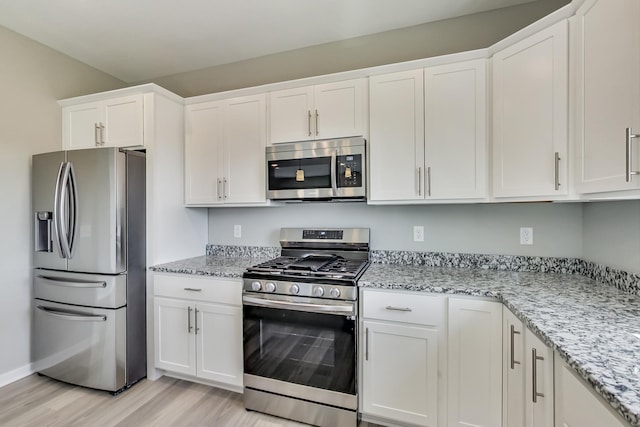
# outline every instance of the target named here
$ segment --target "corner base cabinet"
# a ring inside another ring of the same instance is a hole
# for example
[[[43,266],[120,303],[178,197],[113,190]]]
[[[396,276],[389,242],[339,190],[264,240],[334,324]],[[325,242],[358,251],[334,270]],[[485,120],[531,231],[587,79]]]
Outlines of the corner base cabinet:
[[[363,319],[361,329],[361,364],[362,368],[361,395],[361,410],[364,420],[383,423],[397,423],[433,427],[439,426],[439,407],[442,401],[439,395],[442,374],[440,366],[443,355],[445,297],[403,291],[398,293],[389,291],[368,289],[361,292]]]
[[[450,297],[448,316],[449,323],[448,338],[448,427],[500,427],[502,411],[502,379],[501,375],[502,357],[502,303],[481,299]]]
[[[183,275],[165,274],[155,273],[154,279],[154,360],[156,368],[165,370],[168,375],[183,375],[210,381],[214,385],[237,391],[242,389],[242,327],[241,284],[239,280],[215,278],[191,277]]]

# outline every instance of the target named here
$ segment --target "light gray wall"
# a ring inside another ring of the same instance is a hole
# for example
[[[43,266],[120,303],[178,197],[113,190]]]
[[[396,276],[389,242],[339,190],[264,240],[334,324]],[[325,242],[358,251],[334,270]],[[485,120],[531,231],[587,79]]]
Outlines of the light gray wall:
[[[640,275],[640,201],[599,202],[587,203],[583,204],[583,256],[586,260],[635,273]]]
[[[371,245],[373,249],[405,250],[568,257],[582,257],[582,205],[578,203],[557,204],[547,203],[409,206],[368,206],[362,203],[308,203],[262,208],[209,208],[209,244],[278,246],[279,228],[284,227],[369,227],[371,231]],[[519,229],[522,225],[534,228],[534,244],[530,246],[519,245]],[[424,225],[425,241],[421,243],[413,242],[413,225]],[[242,226],[242,235],[240,239],[233,237],[233,228],[236,224]]]
[[[2,197],[0,204],[0,234],[3,240],[0,249],[0,350],[0,385],[18,377],[29,369],[30,359],[30,346],[32,243],[32,228],[30,168],[31,154],[59,150],[61,146],[61,111],[55,100],[78,95],[125,86],[122,82],[4,28],[0,26],[0,51],[2,55],[0,70],[0,169],[0,185]]]
[[[259,85],[406,61],[487,47],[568,3],[570,0],[539,0],[533,2],[507,8],[389,31],[382,33],[304,48],[224,65],[153,79],[154,82],[184,97],[194,96]]]

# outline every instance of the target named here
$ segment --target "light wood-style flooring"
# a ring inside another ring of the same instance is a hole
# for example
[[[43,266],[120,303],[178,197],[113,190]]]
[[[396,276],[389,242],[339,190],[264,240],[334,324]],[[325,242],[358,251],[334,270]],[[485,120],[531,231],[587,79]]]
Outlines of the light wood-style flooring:
[[[247,427],[301,427],[306,425],[259,413],[244,410],[241,394],[163,376],[157,381],[143,380],[117,396],[108,393],[65,384],[35,374],[0,388],[0,426],[15,427],[29,426],[48,427],[96,427],[163,426],[180,427],[184,426]],[[367,422],[360,425],[367,426]]]

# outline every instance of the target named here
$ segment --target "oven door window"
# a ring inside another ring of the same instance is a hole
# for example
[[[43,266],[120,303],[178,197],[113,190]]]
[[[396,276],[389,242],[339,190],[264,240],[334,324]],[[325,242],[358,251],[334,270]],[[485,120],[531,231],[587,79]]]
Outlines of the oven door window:
[[[312,158],[308,158],[284,160],[272,160],[268,162],[268,183],[270,191],[297,189],[313,189],[332,188],[331,183],[331,157],[316,157]]]
[[[243,326],[244,332],[244,373],[349,394],[355,394],[355,370],[356,366],[355,347],[355,321],[345,316],[303,312],[250,306],[245,305]]]

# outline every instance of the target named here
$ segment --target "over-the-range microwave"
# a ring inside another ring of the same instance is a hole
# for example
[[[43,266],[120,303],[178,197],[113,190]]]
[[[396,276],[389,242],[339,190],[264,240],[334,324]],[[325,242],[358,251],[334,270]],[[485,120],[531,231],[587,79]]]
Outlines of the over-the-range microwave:
[[[304,201],[309,200],[366,200],[366,142],[363,137],[275,144],[266,148],[267,173],[267,198],[274,200]]]

